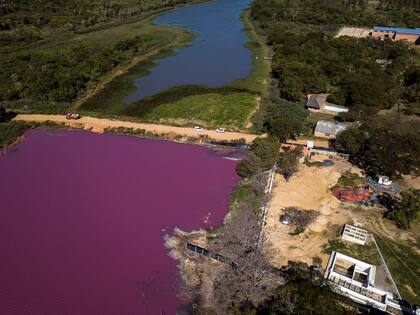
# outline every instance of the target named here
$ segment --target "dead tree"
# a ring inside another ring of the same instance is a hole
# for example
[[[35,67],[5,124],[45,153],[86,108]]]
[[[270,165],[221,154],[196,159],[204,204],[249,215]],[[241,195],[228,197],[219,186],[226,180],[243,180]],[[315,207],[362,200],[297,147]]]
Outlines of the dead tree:
[[[299,209],[294,207],[284,208],[284,216],[286,216],[288,221],[293,225],[295,226],[297,231],[303,232],[307,226],[315,220],[315,218],[319,216],[319,212],[318,212],[314,210],[307,210]],[[282,219],[283,215],[280,219],[281,221]]]
[[[275,288],[284,283],[284,279],[272,272],[272,268],[267,259],[267,257],[257,250],[258,237],[260,233],[261,227],[256,206],[257,202],[249,198],[240,203],[241,214],[232,222],[222,227],[220,235],[213,243],[214,248],[229,260],[230,263],[224,266],[223,270],[218,275],[214,283],[214,298],[216,302],[216,306],[219,314],[226,314],[229,309],[234,309],[244,305],[249,305],[258,306],[264,301],[272,295]]]

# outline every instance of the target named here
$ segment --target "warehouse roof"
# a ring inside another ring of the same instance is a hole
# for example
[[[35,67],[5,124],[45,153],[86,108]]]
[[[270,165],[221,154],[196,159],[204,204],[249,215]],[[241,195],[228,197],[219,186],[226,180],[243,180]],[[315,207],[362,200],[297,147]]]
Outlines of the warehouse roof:
[[[420,28],[411,29],[405,28],[386,27],[376,26],[372,29],[376,32],[393,32],[401,34],[416,35],[420,35]]]
[[[320,120],[317,124],[315,130],[317,132],[318,132],[335,135],[343,131],[347,128],[347,124],[343,123],[339,123],[330,121]]]

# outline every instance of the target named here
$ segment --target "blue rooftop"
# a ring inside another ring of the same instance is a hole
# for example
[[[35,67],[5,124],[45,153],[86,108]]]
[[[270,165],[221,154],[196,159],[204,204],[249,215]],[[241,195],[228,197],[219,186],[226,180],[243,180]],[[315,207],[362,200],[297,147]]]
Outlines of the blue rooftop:
[[[405,28],[386,27],[375,26],[374,28],[373,28],[375,32],[393,32],[401,34],[418,35],[420,35],[420,28],[411,29]]]

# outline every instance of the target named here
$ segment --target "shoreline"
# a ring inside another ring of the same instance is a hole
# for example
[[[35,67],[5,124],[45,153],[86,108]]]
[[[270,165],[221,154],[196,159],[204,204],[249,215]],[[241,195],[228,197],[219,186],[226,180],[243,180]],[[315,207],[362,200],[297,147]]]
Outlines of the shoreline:
[[[248,37],[243,49],[250,50],[252,57],[250,71],[246,77],[235,80],[228,84],[215,88],[201,87],[207,90],[196,94],[188,92],[183,96],[184,91],[177,91],[189,85],[182,85],[175,88],[166,89],[150,97],[153,105],[141,104],[141,106],[150,106],[157,107],[172,103],[182,98],[197,96],[197,103],[202,95],[207,95],[212,93],[226,95],[218,90],[222,88],[233,90],[229,94],[246,93],[253,99],[253,109],[249,111],[248,116],[243,125],[234,124],[230,127],[236,130],[247,131],[252,129],[252,118],[260,106],[260,100],[267,92],[269,86],[271,66],[271,62],[264,59],[270,50],[257,30],[250,17],[249,7],[241,10],[239,16],[242,26],[242,32]],[[159,124],[166,124],[165,120],[170,121],[169,125],[177,125],[177,121],[181,121],[180,125],[184,126],[194,124],[189,117],[185,118],[145,117],[142,113],[139,117],[136,113],[123,113],[128,110],[121,105],[122,100],[133,86],[133,78],[146,76],[148,71],[157,65],[158,60],[177,53],[174,49],[178,47],[184,47],[194,42],[194,37],[184,42],[182,46],[170,45],[134,62],[124,70],[108,78],[105,84],[71,108],[74,110],[79,108],[81,114],[97,117],[127,115],[146,123]],[[151,16],[146,22],[161,27],[176,29],[177,26],[153,24],[151,20],[162,14],[171,11],[165,11],[159,14]],[[192,31],[184,29],[182,30],[193,36],[197,35]],[[201,124],[206,125],[213,124],[204,119]],[[197,4],[205,3],[214,1],[204,1]],[[105,106],[98,106],[104,102]],[[111,92],[111,89],[119,92]]]
[[[87,129],[97,133],[101,133],[114,128],[122,128],[131,129],[134,131],[140,131],[135,134],[140,134],[166,135],[170,138],[177,138],[182,137],[203,139],[219,141],[238,141],[241,139],[245,139],[240,142],[250,143],[260,135],[236,132],[231,132],[219,133],[214,130],[204,130],[199,133],[192,128],[153,124],[149,124],[137,122],[111,119],[104,119],[93,117],[85,116],[78,120],[67,120],[64,115],[42,115],[34,114],[28,115],[20,114],[15,117],[13,121],[19,121],[41,123],[49,122],[63,124],[70,127],[75,127],[81,129]]]

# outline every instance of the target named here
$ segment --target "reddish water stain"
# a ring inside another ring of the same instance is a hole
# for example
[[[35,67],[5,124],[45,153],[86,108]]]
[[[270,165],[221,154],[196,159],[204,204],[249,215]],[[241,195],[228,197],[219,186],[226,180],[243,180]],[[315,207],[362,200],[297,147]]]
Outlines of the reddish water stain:
[[[235,171],[236,162],[213,155],[210,149],[198,146],[112,135],[99,135],[86,132],[64,131],[52,132],[39,128],[28,133],[25,141],[4,156],[0,157],[0,251],[0,313],[6,315],[48,315],[173,314],[182,303],[176,297],[179,280],[175,263],[168,255],[163,243],[162,228],[177,226],[184,230],[192,230],[205,226],[204,219],[211,213],[209,225],[219,225],[227,209],[229,192],[238,181]]]

